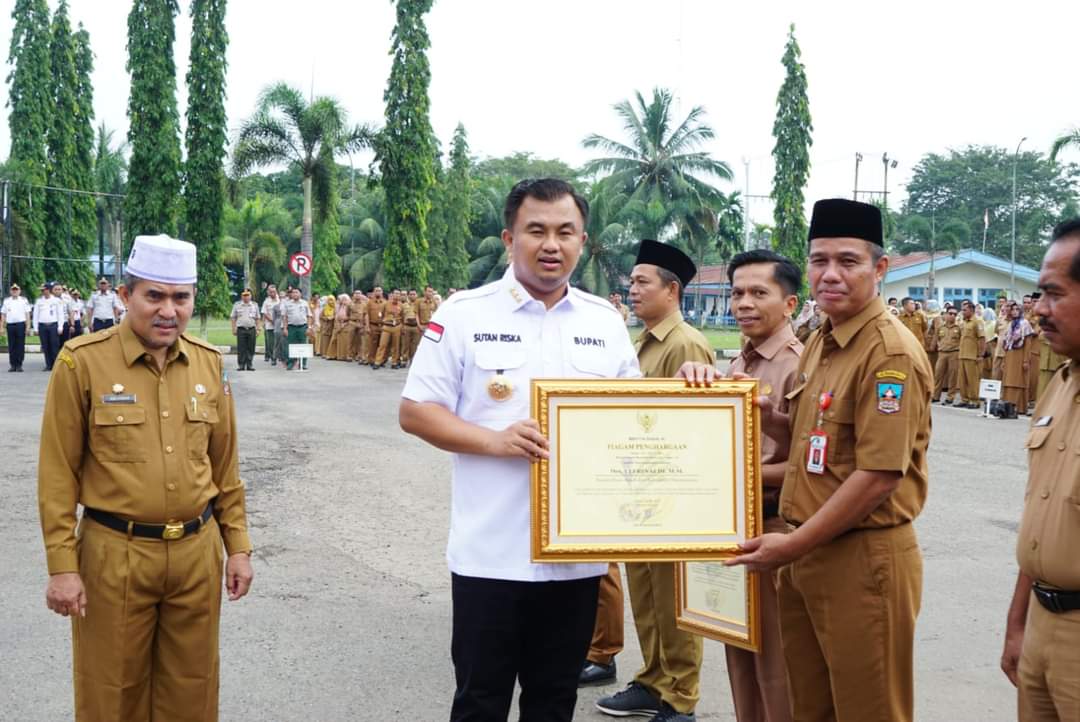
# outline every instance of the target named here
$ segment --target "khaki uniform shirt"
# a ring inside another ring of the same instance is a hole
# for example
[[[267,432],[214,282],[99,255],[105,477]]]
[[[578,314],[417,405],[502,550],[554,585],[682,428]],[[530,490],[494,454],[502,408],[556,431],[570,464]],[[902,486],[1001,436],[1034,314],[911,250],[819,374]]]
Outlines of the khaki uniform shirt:
[[[917,310],[911,313],[901,311],[898,317],[900,321],[908,330],[912,332],[925,348],[927,344],[927,333],[929,328],[929,324],[926,315],[920,311]]]
[[[366,313],[367,301],[363,299],[359,300],[354,299],[349,307],[348,318],[352,325],[357,326],[362,326],[366,317]]]
[[[959,343],[959,360],[977,360],[979,357],[979,341],[985,338],[985,328],[983,322],[974,317],[969,320],[963,320],[958,323],[961,329],[961,335]]]
[[[1074,361],[1056,373],[1034,411],[1032,425],[1025,442],[1029,455],[1029,479],[1025,495],[1025,505],[1017,541],[1017,559],[1022,573],[1047,584],[1067,590],[1080,591],[1080,468],[1080,363]]]
[[[384,326],[395,326],[401,324],[404,311],[404,307],[401,303],[395,304],[387,302],[382,309],[382,321]]]
[[[940,352],[946,352],[955,351],[959,349],[962,330],[959,323],[955,323],[951,325],[944,321],[937,329],[936,333],[937,341],[937,350]]]
[[[234,405],[220,352],[205,341],[184,334],[168,352],[165,369],[161,374],[127,323],[69,341],[59,355],[47,391],[41,435],[38,482],[39,509],[50,574],[79,571],[76,547],[77,503],[130,520],[147,523],[185,522],[197,518],[211,500],[228,554],[251,550],[246,524],[244,484],[239,477]]]
[[[780,414],[768,414],[762,424],[761,464],[769,464],[786,461],[789,457],[791,434],[787,416],[789,407],[786,395],[793,390],[798,374],[799,359],[805,346],[795,336],[790,324],[786,323],[772,336],[757,348],[748,342],[731,364],[730,371],[743,373],[759,379],[759,394],[769,397]],[[775,499],[779,494],[779,487],[766,487],[763,492],[766,499]]]
[[[381,325],[383,318],[384,312],[387,302],[385,299],[369,299],[367,306],[368,321],[370,325],[376,326]]]
[[[834,327],[830,319],[810,337],[800,360],[798,384],[787,397],[791,405],[792,444],[781,496],[781,515],[792,524],[805,523],[855,470],[894,471],[902,474],[898,488],[855,528],[891,527],[913,520],[920,512],[927,494],[927,450],[930,433],[930,397],[934,380],[926,355],[919,344],[886,309],[879,296],[857,315]],[[822,475],[807,472],[808,438],[817,425],[821,395],[828,392],[834,394],[821,424],[828,437],[826,468]]]
[[[418,325],[418,304],[406,302],[402,306],[402,316],[403,320],[406,325],[414,326]]]
[[[677,310],[651,329],[645,330],[638,338],[635,344],[640,369],[644,377],[661,378],[675,377],[680,367],[687,361],[715,364],[715,353],[703,335],[696,329],[684,322],[681,312]]]
[[[928,328],[925,340],[925,350],[929,353],[938,352],[938,342],[937,333],[939,329],[944,323],[944,317],[940,314],[928,316]]]
[[[426,326],[430,321],[433,314],[438,307],[438,303],[433,299],[429,300],[425,297],[418,300],[418,319],[420,324]]]

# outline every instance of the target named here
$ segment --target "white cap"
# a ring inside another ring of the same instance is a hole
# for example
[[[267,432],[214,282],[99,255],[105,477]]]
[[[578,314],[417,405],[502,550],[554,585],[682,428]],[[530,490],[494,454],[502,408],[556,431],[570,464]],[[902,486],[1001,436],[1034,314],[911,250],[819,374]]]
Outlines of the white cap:
[[[197,253],[195,245],[163,235],[154,236],[144,235],[136,236],[124,271],[141,279],[176,285],[197,283],[196,261]]]

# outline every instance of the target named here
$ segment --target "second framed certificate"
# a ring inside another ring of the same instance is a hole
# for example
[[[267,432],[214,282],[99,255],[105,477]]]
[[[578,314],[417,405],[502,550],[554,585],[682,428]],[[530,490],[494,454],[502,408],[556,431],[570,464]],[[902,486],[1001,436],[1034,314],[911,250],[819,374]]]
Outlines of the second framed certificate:
[[[532,412],[550,443],[551,458],[533,465],[532,492],[532,558],[540,562],[709,560],[733,556],[739,543],[761,533],[758,409],[753,404],[757,381],[719,381],[707,388],[692,388],[675,379],[603,380],[539,379],[532,381]]]

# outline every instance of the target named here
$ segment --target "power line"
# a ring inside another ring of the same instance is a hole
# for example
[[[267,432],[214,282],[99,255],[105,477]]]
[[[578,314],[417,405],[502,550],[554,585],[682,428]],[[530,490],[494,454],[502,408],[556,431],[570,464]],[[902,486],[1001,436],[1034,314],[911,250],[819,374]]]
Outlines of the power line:
[[[64,192],[73,194],[84,195],[88,195],[98,197],[125,198],[126,194],[119,194],[58,187],[46,185],[29,183],[24,181],[0,178],[0,183],[9,183],[13,185],[39,189]]]

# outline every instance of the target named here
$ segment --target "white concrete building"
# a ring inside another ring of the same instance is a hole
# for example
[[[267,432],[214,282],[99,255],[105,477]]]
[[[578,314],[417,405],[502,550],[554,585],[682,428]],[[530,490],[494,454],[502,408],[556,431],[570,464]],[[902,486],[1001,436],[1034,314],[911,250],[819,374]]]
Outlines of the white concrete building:
[[[934,258],[934,275],[935,297],[940,305],[946,301],[954,303],[967,299],[992,307],[1000,293],[1010,294],[1010,261],[971,249],[960,251],[955,257],[949,252],[938,252]],[[885,299],[895,296],[898,300],[908,296],[917,300],[926,300],[930,269],[930,253],[918,252],[909,255],[891,257],[889,270],[885,278],[883,295]],[[1038,270],[1017,264],[1015,268],[1015,282],[1016,298],[1033,293],[1037,288]]]

